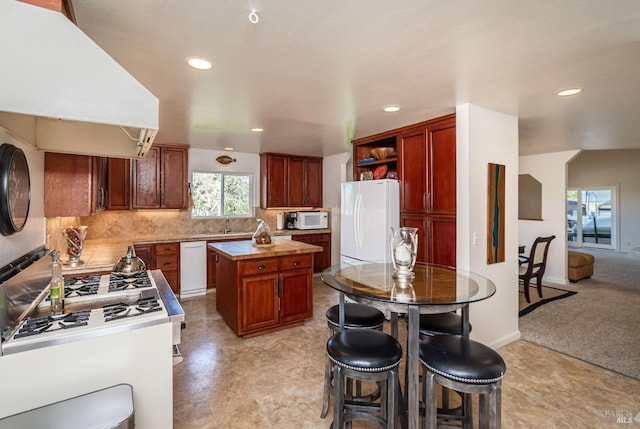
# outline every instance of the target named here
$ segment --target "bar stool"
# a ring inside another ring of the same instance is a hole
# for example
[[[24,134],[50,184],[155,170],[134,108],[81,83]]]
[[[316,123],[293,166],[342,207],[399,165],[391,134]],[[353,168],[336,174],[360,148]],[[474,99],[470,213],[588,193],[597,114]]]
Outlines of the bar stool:
[[[384,428],[395,428],[397,420],[397,405],[399,393],[398,368],[402,358],[402,349],[398,341],[390,335],[380,331],[367,329],[341,330],[327,341],[327,354],[332,363],[333,375],[333,429],[343,429],[345,423],[355,420],[366,420],[374,422]],[[382,382],[382,393],[379,403],[358,401],[346,401],[344,394],[344,381],[345,377],[356,380]]]
[[[354,303],[344,303],[345,318],[344,323],[344,329],[367,329],[382,330],[384,324],[385,318],[383,313],[375,308],[360,304]],[[332,387],[332,367],[330,359],[327,357],[326,361],[323,400],[321,418],[325,418],[327,414],[330,394]],[[334,305],[327,310],[326,315],[329,331],[329,338],[335,333],[340,330],[339,319],[339,305]],[[361,397],[365,400],[372,400],[379,397],[379,390],[376,390],[373,394],[362,397],[361,382],[356,382],[356,397]],[[353,392],[350,383],[348,393]]]
[[[459,336],[440,335],[426,338],[421,342],[419,350],[419,358],[424,370],[423,399],[425,406],[424,429],[436,429],[438,418],[436,407],[437,396],[436,389],[437,384],[468,394],[479,394],[479,416],[480,428],[500,429],[501,423],[501,381],[506,371],[506,366],[500,355],[490,348],[478,342]],[[472,421],[465,422],[464,427],[472,427]],[[488,396],[488,405],[486,400]]]
[[[421,314],[420,318],[419,335],[421,339],[438,335],[463,335],[463,325],[462,316],[454,312],[446,312],[448,313],[430,314]],[[455,392],[461,396],[462,402],[462,407],[450,407],[449,400],[449,388],[442,385],[441,399],[442,397],[442,408],[438,410],[438,414],[447,420],[462,420],[465,425],[467,421],[471,421],[469,417],[465,418],[465,416],[471,416],[472,412],[470,397],[459,392]],[[469,325],[469,332],[473,328]]]
[[[462,321],[462,317],[454,312],[447,312],[449,313],[435,314],[420,314],[420,325],[419,329],[420,337],[439,335],[462,335],[463,331]]]

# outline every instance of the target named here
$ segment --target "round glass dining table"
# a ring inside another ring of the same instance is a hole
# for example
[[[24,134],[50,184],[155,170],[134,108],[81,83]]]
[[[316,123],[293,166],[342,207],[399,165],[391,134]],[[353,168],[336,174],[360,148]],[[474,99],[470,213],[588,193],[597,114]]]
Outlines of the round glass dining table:
[[[397,338],[397,322],[398,314],[407,314],[408,323],[406,361],[407,383],[403,397],[406,402],[402,408],[407,413],[401,413],[401,425],[412,429],[419,429],[419,314],[434,314],[460,310],[463,322],[463,336],[469,336],[469,320],[468,307],[470,303],[481,301],[494,295],[496,291],[494,282],[480,275],[460,269],[430,264],[416,264],[413,271],[416,277],[408,281],[393,278],[393,266],[389,263],[363,263],[358,265],[344,264],[332,266],[323,271],[321,277],[323,282],[340,293],[340,328],[344,328],[344,295],[357,302],[376,307],[391,314],[392,328],[392,335]]]

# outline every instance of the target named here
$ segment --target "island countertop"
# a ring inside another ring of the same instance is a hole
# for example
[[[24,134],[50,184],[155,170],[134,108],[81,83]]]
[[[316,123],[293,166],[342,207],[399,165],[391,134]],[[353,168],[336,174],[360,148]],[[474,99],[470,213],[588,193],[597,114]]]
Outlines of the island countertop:
[[[252,240],[233,241],[214,243],[207,245],[217,252],[230,259],[235,261],[240,260],[273,257],[298,254],[322,252],[323,248],[319,246],[286,239],[280,239],[276,238],[274,241],[275,246],[265,247],[255,247]]]

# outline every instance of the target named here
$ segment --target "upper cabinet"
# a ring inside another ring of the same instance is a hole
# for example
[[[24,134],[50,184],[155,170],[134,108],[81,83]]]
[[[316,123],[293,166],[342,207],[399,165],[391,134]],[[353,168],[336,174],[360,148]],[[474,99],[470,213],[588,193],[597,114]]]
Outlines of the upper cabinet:
[[[130,209],[131,178],[131,170],[130,172],[131,162],[129,159],[117,158],[108,158],[107,178],[108,200],[107,210],[126,210]]]
[[[154,144],[143,159],[132,161],[131,173],[132,190],[131,209],[185,209],[188,205],[187,183],[188,179],[188,146],[180,145]]]
[[[400,182],[400,212],[401,226],[414,227],[418,228],[419,240],[418,261],[455,266],[456,260],[456,121],[455,113],[420,123],[362,138],[353,141],[353,180],[361,180],[385,178],[397,178]]]
[[[455,115],[449,115],[409,127],[400,134],[400,141],[399,154],[401,170],[401,211],[409,213],[422,213],[455,215],[456,211],[456,136]]]
[[[271,153],[262,153],[260,156],[261,208],[282,207],[322,207],[322,175],[323,161],[321,157],[308,157]]]
[[[397,152],[397,131],[391,131],[359,139],[353,141],[353,180],[369,180],[374,178],[397,178],[398,163]]]
[[[107,207],[106,177],[107,173],[107,158],[45,152],[44,197],[45,201],[44,208],[44,217],[71,216],[89,216]]]

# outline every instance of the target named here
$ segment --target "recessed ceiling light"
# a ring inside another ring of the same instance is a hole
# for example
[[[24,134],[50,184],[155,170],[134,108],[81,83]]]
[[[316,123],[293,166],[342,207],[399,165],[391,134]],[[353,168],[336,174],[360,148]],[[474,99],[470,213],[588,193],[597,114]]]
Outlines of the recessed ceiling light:
[[[386,112],[398,112],[400,109],[400,107],[396,105],[390,105],[392,106],[388,106],[383,109]]]
[[[197,57],[190,57],[186,59],[186,60],[189,66],[196,69],[201,70],[208,70],[212,68],[212,63],[207,60],[203,58]]]
[[[229,151],[234,151],[234,148],[232,147],[224,147],[224,150]]]
[[[562,97],[564,96],[568,96],[577,94],[581,92],[583,90],[580,88],[569,88],[571,89],[566,89],[558,92],[557,95]]]
[[[262,132],[264,131],[263,128],[255,127],[256,128],[252,128],[251,131],[254,132]]]

